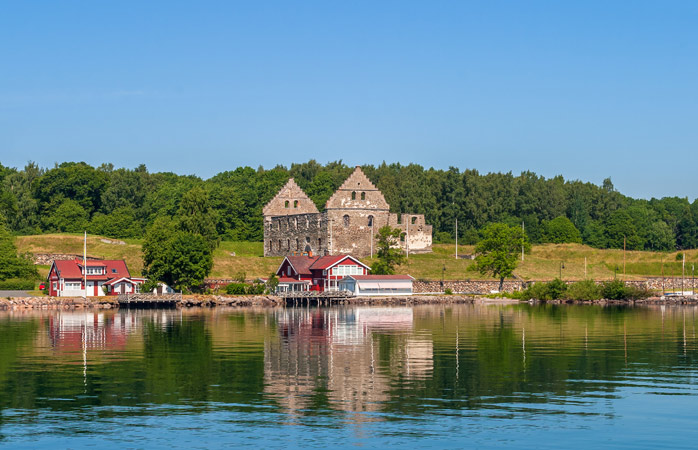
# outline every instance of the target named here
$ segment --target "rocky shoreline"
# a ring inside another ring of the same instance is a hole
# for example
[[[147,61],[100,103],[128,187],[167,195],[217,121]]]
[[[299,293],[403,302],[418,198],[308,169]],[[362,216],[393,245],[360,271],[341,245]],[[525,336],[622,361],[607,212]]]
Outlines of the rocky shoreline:
[[[0,298],[0,310],[15,309],[115,309],[121,307],[115,297],[89,297],[85,299],[81,297],[12,297],[10,298]],[[521,301],[504,298],[498,299],[486,299],[463,295],[414,295],[398,297],[353,297],[334,302],[331,304],[348,305],[389,305],[404,306],[432,304],[464,304],[477,302],[486,303],[517,303]],[[188,295],[161,305],[179,308],[212,307],[279,307],[287,304],[283,298],[270,295],[246,296],[196,295]],[[632,300],[596,300],[586,301],[556,300],[542,301],[532,300],[527,302],[533,304],[545,303],[549,304],[610,305],[698,305],[698,296],[689,297],[651,297],[646,299]]]
[[[81,297],[13,297],[0,299],[0,310],[5,309],[113,309],[121,307],[115,297],[89,297],[85,299]],[[162,306],[182,308],[199,307],[248,307],[252,306],[271,307],[277,307],[286,305],[286,301],[280,297],[270,295],[248,296],[191,295],[159,304]],[[415,296],[393,297],[359,297],[345,299],[332,304],[353,305],[402,305],[470,303],[474,302],[474,297],[455,295],[417,295]]]

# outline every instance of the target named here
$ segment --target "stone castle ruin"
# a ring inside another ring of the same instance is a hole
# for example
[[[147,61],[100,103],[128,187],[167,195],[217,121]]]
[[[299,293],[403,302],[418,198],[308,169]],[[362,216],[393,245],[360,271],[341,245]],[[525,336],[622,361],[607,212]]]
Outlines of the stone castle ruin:
[[[357,166],[351,175],[327,201],[324,212],[320,213],[314,203],[291,178],[279,192],[263,209],[264,221],[264,256],[286,256],[296,254],[328,255],[349,254],[360,258],[376,253],[376,240],[375,235],[382,226],[389,225],[404,232],[399,246],[410,253],[422,253],[431,252],[432,238],[432,226],[426,224],[423,214],[397,214],[389,212],[389,206],[382,194]]]

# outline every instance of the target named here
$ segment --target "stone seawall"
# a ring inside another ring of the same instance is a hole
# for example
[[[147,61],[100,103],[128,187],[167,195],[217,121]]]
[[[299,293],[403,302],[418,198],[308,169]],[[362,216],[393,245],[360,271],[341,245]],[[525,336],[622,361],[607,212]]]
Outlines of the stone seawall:
[[[499,290],[499,281],[493,280],[444,281],[442,286],[441,281],[423,280],[415,280],[413,284],[414,293],[437,293],[444,292],[445,289],[450,289],[453,293],[474,294],[488,294]],[[642,287],[656,291],[673,292],[682,290],[682,281],[681,277],[651,277],[641,280],[627,280],[626,284]],[[522,281],[515,281],[505,281],[503,286],[502,291],[509,292],[521,290],[538,281],[536,280]],[[693,291],[694,280],[690,278],[683,278],[683,291]],[[595,282],[599,284],[610,280],[598,280]],[[567,280],[566,283],[571,284],[578,280]]]

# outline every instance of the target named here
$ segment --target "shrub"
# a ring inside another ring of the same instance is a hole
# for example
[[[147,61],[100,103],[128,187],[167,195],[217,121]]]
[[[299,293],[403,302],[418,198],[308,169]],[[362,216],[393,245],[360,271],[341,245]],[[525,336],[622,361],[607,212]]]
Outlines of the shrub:
[[[453,293],[453,292],[450,288],[446,288],[444,292],[445,295],[452,295]]]
[[[568,286],[565,298],[572,300],[598,300],[602,298],[601,291],[601,287],[592,280],[579,281]]]
[[[559,278],[557,278],[547,284],[547,293],[548,299],[553,300],[564,298],[564,296],[567,290],[567,284]]]
[[[21,279],[8,279],[0,281],[0,290],[33,290],[35,286],[35,282],[33,280]]]
[[[563,298],[567,290],[567,286],[565,282],[557,278],[549,283],[540,282],[526,288],[521,294],[521,299],[526,300],[534,299],[539,300],[554,300]]]
[[[243,283],[231,283],[226,286],[226,293],[230,295],[245,295],[247,292],[247,285]]]
[[[626,296],[627,294],[626,287],[624,282],[616,279],[608,282],[604,282],[601,287],[601,294],[604,299],[613,300],[622,300],[627,298]]]

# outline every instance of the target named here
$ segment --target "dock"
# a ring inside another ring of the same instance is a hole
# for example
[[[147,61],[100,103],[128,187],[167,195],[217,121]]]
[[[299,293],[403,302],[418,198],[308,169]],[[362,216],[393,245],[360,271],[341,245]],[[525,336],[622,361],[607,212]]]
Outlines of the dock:
[[[160,295],[152,294],[145,294],[138,293],[134,294],[121,294],[116,297],[120,307],[143,308],[151,308],[174,307],[182,300],[182,294],[180,293]]]
[[[278,292],[276,295],[282,298],[285,302],[287,306],[298,306],[316,304],[317,306],[330,305],[353,297],[353,293],[346,291],[296,291],[294,292]]]

